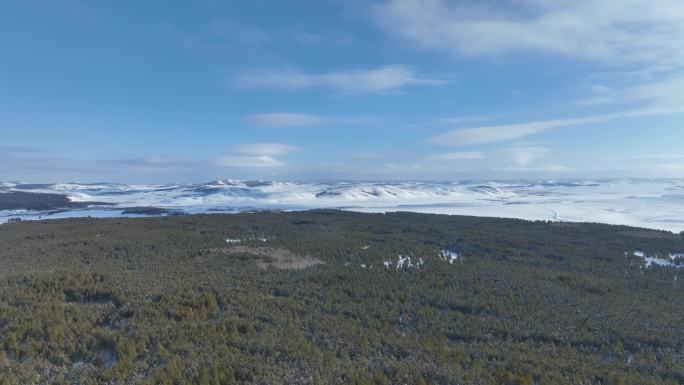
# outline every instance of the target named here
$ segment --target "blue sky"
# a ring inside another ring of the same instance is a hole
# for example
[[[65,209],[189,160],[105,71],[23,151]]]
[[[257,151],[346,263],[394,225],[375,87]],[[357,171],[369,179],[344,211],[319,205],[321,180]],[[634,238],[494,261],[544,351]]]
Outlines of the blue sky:
[[[150,182],[199,181],[221,178],[276,179],[423,179],[427,180],[628,177],[684,177],[684,3],[679,0],[630,0],[603,2],[584,0],[449,1],[445,0],[193,1],[137,2],[23,0],[3,2],[0,17],[0,179],[31,181],[93,181]]]

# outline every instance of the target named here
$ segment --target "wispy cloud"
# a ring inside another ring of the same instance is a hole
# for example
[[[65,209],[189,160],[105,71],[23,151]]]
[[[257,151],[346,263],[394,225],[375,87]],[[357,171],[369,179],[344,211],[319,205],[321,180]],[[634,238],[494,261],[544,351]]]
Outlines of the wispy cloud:
[[[155,155],[151,156],[146,156],[130,158],[116,159],[100,159],[93,162],[106,169],[126,169],[133,170],[137,172],[147,172],[176,171],[186,169],[190,169],[204,166],[206,162],[200,159],[178,156],[170,156]]]
[[[265,113],[248,115],[243,119],[248,123],[257,127],[274,128],[282,128],[307,127],[325,124],[331,122],[330,118],[324,116],[300,113],[282,112],[276,113]]]
[[[437,161],[443,161],[466,160],[473,160],[486,158],[482,152],[450,152],[448,153],[432,154],[428,156],[428,160]]]
[[[344,93],[369,93],[393,91],[410,86],[436,86],[446,84],[447,79],[427,76],[417,73],[412,67],[400,65],[391,65],[372,69],[311,73],[294,70],[263,70],[249,71],[236,74],[230,79],[232,84],[242,87],[255,88],[265,88],[288,89],[292,90],[314,88],[325,88]]]
[[[214,159],[214,164],[221,167],[232,168],[273,168],[285,166],[284,162],[272,156],[263,155],[259,156],[224,155]]]
[[[502,150],[507,153],[516,167],[529,167],[534,162],[544,157],[549,152],[549,148],[538,145],[523,144],[519,145],[515,145]]]
[[[552,128],[559,127],[576,123],[576,119],[570,119],[568,120],[559,120],[532,122],[517,124],[479,127],[460,129],[451,131],[429,138],[426,142],[431,145],[438,146],[463,146],[518,139],[530,135],[542,132]]]
[[[598,123],[636,117],[671,114],[684,112],[684,106],[680,107],[657,107],[628,110],[607,114],[586,117],[537,121],[516,124],[476,127],[453,130],[427,139],[426,143],[436,146],[464,146],[520,139],[534,134],[538,134],[556,128]]]
[[[49,180],[57,180],[51,178],[80,177],[84,175],[92,176],[101,179],[118,171],[127,175],[165,172],[178,172],[182,170],[195,169],[205,167],[207,163],[205,160],[179,156],[169,156],[159,155],[132,157],[115,157],[95,159],[67,156],[57,153],[30,148],[5,146],[0,148],[0,163],[8,167],[0,173],[0,177],[16,173],[17,179],[39,175],[43,177],[48,176]]]
[[[446,117],[436,120],[441,123],[454,125],[461,124],[468,124],[487,121],[491,119],[491,116],[480,116],[474,116],[452,117]]]
[[[42,151],[36,148],[25,146],[4,145],[0,145],[0,155],[23,155],[30,154],[41,153]]]
[[[592,95],[588,98],[579,101],[578,105],[594,105],[617,104],[636,102],[644,102],[650,105],[666,107],[684,107],[684,74],[680,75],[665,76],[661,80],[644,82],[634,86],[617,88],[600,85],[592,88]]]
[[[497,170],[500,171],[508,172],[529,173],[551,173],[555,174],[562,173],[566,173],[574,170],[569,167],[562,165],[542,165],[540,166],[510,166]]]
[[[263,113],[247,115],[242,119],[247,123],[255,127],[268,128],[291,128],[321,126],[358,125],[372,125],[377,123],[383,121],[383,117],[371,116],[330,116],[292,112],[271,112],[269,113]]]
[[[0,180],[18,180],[42,182],[73,180],[107,181],[117,180],[128,182],[135,180],[149,182],[154,179],[161,181],[177,180],[182,181],[220,177],[228,173],[232,176],[240,176],[246,178],[268,175],[272,176],[291,169],[285,159],[289,155],[302,149],[296,146],[278,143],[253,143],[232,146],[229,151],[223,154],[196,157],[179,154],[161,155],[154,154],[130,157],[113,155],[99,158],[91,158],[83,156],[70,156],[27,147],[5,145],[0,147],[0,162],[4,167],[0,167]]]
[[[466,56],[497,55],[513,52],[537,51],[555,53],[613,64],[645,64],[655,69],[679,67],[684,63],[684,53],[681,49],[684,44],[684,3],[679,0],[630,0],[626,2],[585,0],[563,1],[519,0],[513,1],[485,2],[433,0],[388,0],[371,8],[374,19],[391,34],[423,47]]]
[[[299,44],[310,45],[320,44],[320,45],[343,46],[352,44],[354,41],[354,37],[347,32],[339,31],[328,31],[322,32],[302,31],[298,31],[292,34],[292,39]]]
[[[214,159],[212,163],[217,166],[229,168],[273,168],[282,167],[287,164],[278,157],[287,155],[301,150],[301,148],[293,145],[277,143],[256,143],[254,144],[244,144],[233,146],[232,151]]]
[[[246,155],[266,155],[271,156],[286,155],[294,152],[301,151],[300,147],[288,144],[274,143],[256,143],[254,144],[242,144],[233,146],[234,152]]]

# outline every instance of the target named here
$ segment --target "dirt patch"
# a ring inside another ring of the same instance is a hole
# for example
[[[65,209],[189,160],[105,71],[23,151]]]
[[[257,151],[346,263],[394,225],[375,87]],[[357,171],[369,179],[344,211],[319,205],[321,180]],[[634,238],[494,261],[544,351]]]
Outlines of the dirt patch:
[[[233,246],[225,249],[228,254],[246,254],[259,257],[258,266],[263,269],[270,267],[281,269],[303,269],[320,264],[324,263],[323,261],[307,255],[298,255],[286,249],[266,247],[238,246]]]

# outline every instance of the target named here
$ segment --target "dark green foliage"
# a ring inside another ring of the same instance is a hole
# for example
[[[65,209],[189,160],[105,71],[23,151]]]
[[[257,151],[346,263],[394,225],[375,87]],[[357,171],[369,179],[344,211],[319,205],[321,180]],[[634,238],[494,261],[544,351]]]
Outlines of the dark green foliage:
[[[643,261],[630,255],[634,249],[661,255],[684,252],[682,235],[619,226],[537,222],[501,219],[411,214],[363,214],[332,211],[191,216],[138,219],[83,219],[14,223],[0,226],[0,384],[579,384],[684,384],[684,291],[674,276],[684,270],[654,266],[646,269]],[[226,253],[226,238],[243,240],[242,245],[288,250],[295,254],[312,256],[325,262],[305,269],[264,268],[255,255]],[[398,254],[427,260],[420,268],[396,270]],[[443,247],[459,251],[463,257],[452,265],[437,256]],[[394,263],[389,270],[382,265],[387,259]]]
[[[148,215],[180,215],[184,213],[180,211],[153,207],[144,206],[142,207],[133,207],[127,208],[121,212],[123,214],[127,214]]]

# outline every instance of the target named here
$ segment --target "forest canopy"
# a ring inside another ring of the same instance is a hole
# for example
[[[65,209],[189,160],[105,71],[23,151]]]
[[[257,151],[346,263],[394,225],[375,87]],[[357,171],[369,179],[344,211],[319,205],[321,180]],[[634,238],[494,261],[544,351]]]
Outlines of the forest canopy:
[[[684,384],[684,291],[680,280],[684,242],[680,234],[619,226],[405,213],[371,214],[318,210],[292,213],[265,212],[224,215],[175,216],[139,219],[77,219],[11,223],[0,226],[0,384],[579,384]]]

